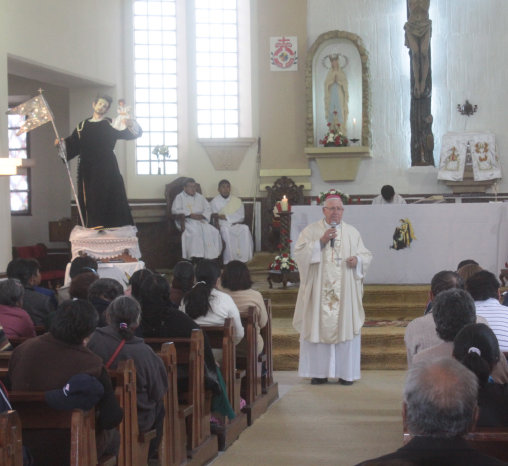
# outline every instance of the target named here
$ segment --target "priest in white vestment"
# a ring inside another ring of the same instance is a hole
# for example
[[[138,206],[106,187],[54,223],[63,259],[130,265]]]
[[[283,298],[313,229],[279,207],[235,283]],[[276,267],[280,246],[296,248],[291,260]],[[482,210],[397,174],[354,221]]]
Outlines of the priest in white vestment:
[[[326,383],[329,378],[338,378],[340,384],[349,385],[360,378],[361,331],[365,318],[362,302],[363,292],[363,278],[372,258],[371,252],[365,248],[359,233],[355,228],[341,221],[344,209],[340,196],[329,196],[324,203],[323,211],[325,218],[309,225],[302,231],[295,246],[294,255],[300,274],[300,284],[294,316],[293,325],[300,335],[299,376],[310,377],[312,384]]]
[[[245,212],[243,202],[237,197],[230,194],[231,186],[229,181],[224,179],[220,181],[218,186],[219,194],[211,202],[211,206],[212,212],[219,214],[219,222],[220,232],[225,244],[223,256],[223,263],[226,264],[233,260],[237,260],[245,263],[252,259],[253,251],[253,242],[251,233],[247,225],[241,223],[245,217]]]
[[[188,178],[185,183],[183,191],[175,197],[171,210],[174,215],[181,214],[185,214],[185,228],[181,238],[182,244],[182,257],[186,259],[196,258],[215,259],[219,256],[222,250],[222,241],[218,230],[210,224],[211,210],[209,203],[202,195],[196,192],[196,184],[194,179]],[[179,222],[176,222],[177,227],[180,228]]]

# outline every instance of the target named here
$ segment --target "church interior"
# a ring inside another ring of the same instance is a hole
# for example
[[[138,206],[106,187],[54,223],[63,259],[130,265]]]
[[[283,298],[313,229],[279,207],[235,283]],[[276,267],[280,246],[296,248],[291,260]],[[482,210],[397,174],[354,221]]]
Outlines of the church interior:
[[[0,132],[0,158],[27,158],[14,175],[0,174],[0,279],[6,278],[8,263],[29,246],[41,245],[60,281],[71,258],[70,230],[80,222],[73,185],[80,190],[77,159],[69,162],[70,173],[59,156],[54,140],[69,136],[80,121],[91,117],[95,96],[107,94],[113,98],[107,117],[115,119],[119,99],[123,99],[144,132],[136,141],[118,141],[114,149],[139,242],[140,259],[146,267],[169,276],[182,255],[182,238],[170,209],[187,176],[195,179],[204,198],[214,199],[220,180],[229,179],[232,194],[242,200],[254,244],[254,256],[248,264],[254,286],[271,305],[270,353],[274,380],[277,385],[259,418],[247,425],[218,457],[189,457],[189,464],[354,464],[395,450],[403,445],[401,406],[407,365],[404,335],[408,322],[424,314],[433,275],[442,270],[454,270],[461,260],[471,258],[496,276],[508,272],[508,185],[507,132],[504,126],[503,68],[500,52],[508,41],[504,13],[508,14],[508,4],[502,0],[257,0],[117,0],[80,2],[76,0],[0,0],[0,125],[10,130]],[[333,189],[345,195],[344,220],[357,228],[374,258],[365,279],[361,360],[362,378],[351,387],[315,386],[298,376],[299,336],[292,323],[299,287],[299,272],[280,273],[271,263],[281,251],[292,255],[301,231],[309,224],[323,218],[319,197]],[[54,117],[18,139],[9,110],[42,93]],[[392,185],[404,205],[372,205],[384,185]],[[214,15],[234,10],[232,41],[225,40],[227,27],[213,23]]]

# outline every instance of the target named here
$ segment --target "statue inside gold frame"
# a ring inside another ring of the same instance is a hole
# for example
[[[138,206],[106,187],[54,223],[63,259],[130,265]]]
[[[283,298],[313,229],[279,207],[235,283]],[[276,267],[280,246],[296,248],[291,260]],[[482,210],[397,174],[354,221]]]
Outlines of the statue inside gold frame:
[[[326,134],[330,126],[339,123],[342,134],[350,139],[357,139],[357,145],[371,147],[371,139],[369,103],[368,60],[367,53],[359,36],[355,34],[343,31],[330,31],[319,36],[308,52],[306,70],[307,104],[307,146],[320,146],[319,142]]]

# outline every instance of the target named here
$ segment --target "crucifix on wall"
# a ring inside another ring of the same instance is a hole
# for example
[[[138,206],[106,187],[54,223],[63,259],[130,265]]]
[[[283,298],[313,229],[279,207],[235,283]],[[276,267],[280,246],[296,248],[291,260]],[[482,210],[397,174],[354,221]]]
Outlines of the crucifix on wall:
[[[429,18],[429,10],[430,0],[407,0],[407,10],[408,20],[404,26],[405,34],[405,45],[409,48],[411,76],[411,102],[410,115],[411,137],[411,166],[424,165],[434,165],[433,151],[434,147],[434,139],[432,131],[431,97],[432,91],[431,56],[430,42],[432,26],[432,22]]]

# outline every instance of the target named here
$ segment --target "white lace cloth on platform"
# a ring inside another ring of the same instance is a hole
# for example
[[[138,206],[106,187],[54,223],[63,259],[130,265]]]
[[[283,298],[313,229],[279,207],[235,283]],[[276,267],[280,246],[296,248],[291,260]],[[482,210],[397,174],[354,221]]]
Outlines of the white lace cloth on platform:
[[[137,229],[135,226],[128,225],[122,227],[100,230],[89,229],[81,226],[75,226],[70,235],[72,259],[81,254],[86,254],[98,259],[104,259],[114,257],[123,254],[126,250],[132,258],[139,259],[141,258],[137,235],[136,237]]]

